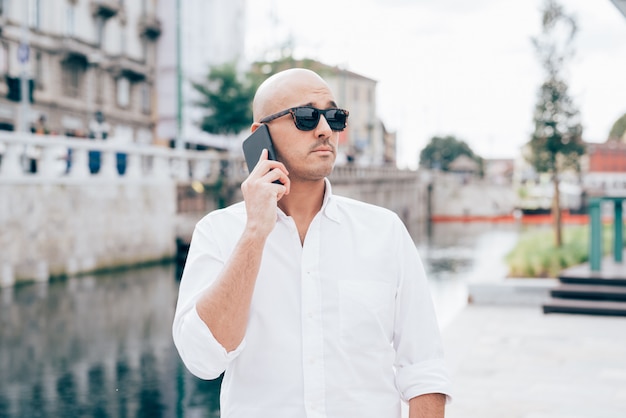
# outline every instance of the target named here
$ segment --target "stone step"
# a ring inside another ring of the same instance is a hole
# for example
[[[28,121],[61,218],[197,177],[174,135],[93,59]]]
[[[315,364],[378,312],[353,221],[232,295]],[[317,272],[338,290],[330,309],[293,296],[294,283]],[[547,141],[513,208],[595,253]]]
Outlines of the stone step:
[[[588,276],[561,275],[558,280],[562,283],[572,284],[591,285],[607,286],[626,287],[626,278],[622,277],[603,277],[599,276],[593,277],[592,275]]]
[[[573,284],[561,284],[550,291],[551,296],[555,298],[575,299],[594,300],[626,301],[626,286],[593,285]]]
[[[552,298],[542,305],[544,314],[555,313],[581,314],[592,315],[617,316],[626,316],[626,302],[606,301],[573,300],[569,299],[558,299]]]

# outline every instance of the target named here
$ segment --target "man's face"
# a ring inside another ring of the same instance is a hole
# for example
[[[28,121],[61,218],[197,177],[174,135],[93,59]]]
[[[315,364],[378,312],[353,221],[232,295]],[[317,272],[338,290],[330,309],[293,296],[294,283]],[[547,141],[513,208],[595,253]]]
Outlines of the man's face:
[[[287,115],[272,121],[268,125],[278,160],[284,163],[289,172],[289,176],[292,181],[316,181],[328,176],[332,170],[336,157],[339,132],[332,131],[325,118],[322,114],[318,124],[313,130],[307,131],[298,130],[291,115]],[[325,109],[337,106],[331,92],[325,84],[313,79],[289,86],[288,90],[289,93],[281,97],[274,103],[273,107],[276,112],[298,106],[310,106],[320,109]]]

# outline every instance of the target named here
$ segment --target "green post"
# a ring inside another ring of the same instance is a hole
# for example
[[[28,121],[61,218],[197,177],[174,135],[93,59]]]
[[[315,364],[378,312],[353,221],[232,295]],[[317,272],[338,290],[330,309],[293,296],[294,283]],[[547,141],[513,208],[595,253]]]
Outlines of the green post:
[[[590,200],[589,204],[590,222],[590,267],[592,271],[599,271],[601,266],[602,244],[601,203],[601,199],[595,198]]]
[[[614,239],[613,244],[614,248],[614,258],[615,262],[622,263],[623,243],[623,215],[622,200],[618,199],[614,201]]]
[[[176,149],[184,149],[183,140],[181,136],[182,132],[182,123],[183,125],[182,116],[183,99],[182,84],[182,50],[181,17],[181,0],[176,0],[176,78],[177,100],[177,112],[176,135],[175,143]]]

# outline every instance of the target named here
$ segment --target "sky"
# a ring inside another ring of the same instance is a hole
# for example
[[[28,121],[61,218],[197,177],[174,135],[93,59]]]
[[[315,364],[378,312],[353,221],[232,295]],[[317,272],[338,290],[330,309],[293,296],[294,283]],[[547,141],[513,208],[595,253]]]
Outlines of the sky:
[[[312,2],[289,0],[248,0],[246,36],[246,57],[250,60],[263,59],[291,39],[294,57],[317,59],[326,64],[335,65],[377,80],[377,113],[387,128],[398,133],[398,166],[416,168],[420,151],[434,135],[452,135],[468,143],[475,153],[484,158],[516,158],[532,133],[532,115],[543,74],[530,39],[540,33],[541,0],[319,0]],[[626,112],[626,19],[609,0],[559,0],[560,4],[577,19],[579,30],[574,42],[576,53],[566,69],[565,76],[572,96],[581,113],[584,139],[589,142],[604,142],[614,122]]]

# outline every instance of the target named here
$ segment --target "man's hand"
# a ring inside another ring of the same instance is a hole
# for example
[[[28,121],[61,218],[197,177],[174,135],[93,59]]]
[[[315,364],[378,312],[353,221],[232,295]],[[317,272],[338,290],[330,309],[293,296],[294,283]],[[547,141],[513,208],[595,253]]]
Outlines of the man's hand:
[[[247,229],[266,237],[273,230],[276,220],[276,211],[278,201],[285,195],[289,193],[290,187],[290,182],[287,169],[281,162],[267,159],[268,152],[265,148],[261,154],[259,161],[246,180],[242,183],[241,188],[245,203],[247,215]],[[274,183],[277,179],[281,184]]]

